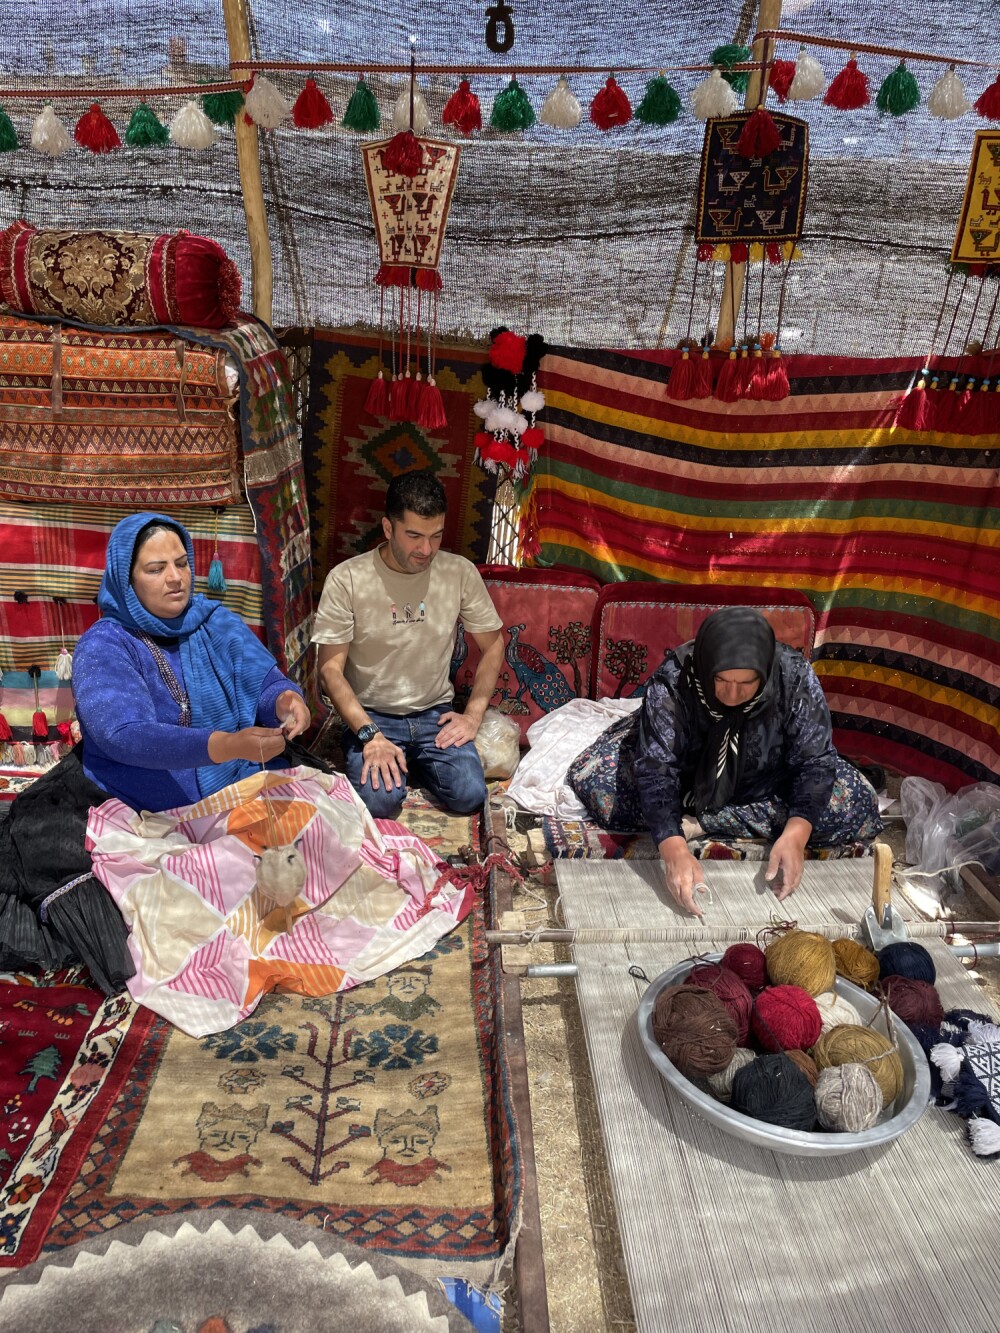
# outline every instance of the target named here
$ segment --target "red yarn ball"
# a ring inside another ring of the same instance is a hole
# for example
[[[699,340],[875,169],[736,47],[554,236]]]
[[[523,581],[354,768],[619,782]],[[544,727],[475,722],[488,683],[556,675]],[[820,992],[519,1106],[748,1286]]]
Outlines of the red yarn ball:
[[[823,1029],[821,1015],[813,997],[800,987],[792,985],[767,986],[755,999],[751,1020],[751,1031],[763,1050],[772,1052],[813,1047]]]
[[[726,1007],[736,1023],[739,1044],[745,1046],[749,1031],[750,1018],[753,1007],[753,998],[748,988],[738,975],[717,963],[707,963],[694,966],[683,984],[702,987],[714,992]]]
[[[880,987],[893,1011],[903,1023],[938,1027],[944,1021],[944,1010],[936,988],[928,982],[894,974],[881,980]]]
[[[721,966],[735,973],[751,991],[760,991],[767,983],[767,969],[765,953],[754,943],[736,943],[727,948],[722,957]]]

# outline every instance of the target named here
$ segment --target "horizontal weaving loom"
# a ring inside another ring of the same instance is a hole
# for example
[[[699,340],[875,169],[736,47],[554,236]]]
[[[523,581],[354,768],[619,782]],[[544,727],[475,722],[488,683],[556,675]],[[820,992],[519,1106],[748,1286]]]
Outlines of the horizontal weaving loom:
[[[556,876],[567,925],[577,930],[659,931],[676,942],[576,943],[577,987],[638,1329],[645,1333],[663,1329],[833,1333],[903,1327],[918,1333],[990,1327],[1000,1293],[1000,1261],[989,1239],[995,1232],[995,1182],[989,1166],[971,1154],[956,1117],[934,1107],[888,1149],[823,1159],[785,1156],[747,1143],[704,1121],[666,1086],[641,1046],[635,1015],[646,984],[627,973],[634,963],[651,979],[686,957],[724,948],[737,937],[753,938],[775,907],[770,893],[761,893],[762,866],[716,864],[706,872],[714,897],[701,928],[668,900],[659,863],[557,861]],[[796,897],[786,904],[805,929],[849,936],[872,895],[871,862],[808,863]],[[983,995],[940,939],[920,938],[936,960],[938,991],[945,1007],[987,1008]]]
[[[678,353],[555,350],[543,360],[538,381],[547,398],[545,438],[525,519],[540,561],[586,568],[604,580],[657,579],[691,588],[715,584],[802,590],[817,609],[815,663],[832,709],[836,743],[844,752],[955,787],[1000,776],[1000,640],[998,539],[1000,512],[996,463],[1000,421],[989,435],[945,435],[893,427],[894,413],[918,363],[799,357],[791,364],[791,396],[782,402],[670,401],[663,392],[667,374]]]

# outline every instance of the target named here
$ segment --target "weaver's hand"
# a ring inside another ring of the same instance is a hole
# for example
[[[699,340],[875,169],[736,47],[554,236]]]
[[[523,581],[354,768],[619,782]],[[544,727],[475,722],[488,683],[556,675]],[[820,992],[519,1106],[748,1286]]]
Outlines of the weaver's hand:
[[[408,772],[404,751],[392,742],[383,733],[378,733],[362,748],[363,762],[361,777],[361,785],[370,779],[370,784],[373,790],[398,788],[403,785],[401,773]]]
[[[805,847],[813,826],[800,817],[792,817],[788,821],[783,832],[773,845],[765,874],[765,881],[772,885],[777,900],[782,901],[791,896],[800,885],[803,871]]]
[[[435,739],[436,748],[448,748],[461,745],[473,740],[478,732],[479,724],[466,714],[449,711],[442,714],[438,723],[440,729]]]
[[[215,731],[209,736],[208,752],[211,762],[218,764],[237,759],[263,764],[281,754],[285,747],[285,734],[280,727],[272,728],[250,726],[234,733]]]
[[[286,737],[290,739],[305,732],[311,724],[311,714],[302,696],[293,690],[287,690],[278,696],[275,707],[276,714],[282,721],[282,730]]]
[[[695,893],[705,893],[706,887],[701,865],[690,853],[686,839],[680,836],[666,838],[659,843],[659,850],[664,866],[668,890],[681,908],[690,914],[701,917],[703,911],[696,901]]]

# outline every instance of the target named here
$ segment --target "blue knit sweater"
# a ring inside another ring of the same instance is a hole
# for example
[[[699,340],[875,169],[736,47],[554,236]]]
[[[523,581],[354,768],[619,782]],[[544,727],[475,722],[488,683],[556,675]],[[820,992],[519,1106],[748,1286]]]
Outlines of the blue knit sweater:
[[[103,618],[88,629],[79,641],[73,656],[73,688],[83,740],[83,764],[86,775],[105,790],[137,810],[159,811],[201,800],[196,775],[197,768],[211,763],[207,752],[211,730],[178,726],[178,706],[167,689],[149,649],[122,624]],[[257,725],[272,727],[280,725],[275,710],[277,699],[287,689],[302,693],[276,666],[265,676],[257,703]],[[177,640],[159,641],[182,689],[185,685]],[[282,767],[281,757],[269,766]]]

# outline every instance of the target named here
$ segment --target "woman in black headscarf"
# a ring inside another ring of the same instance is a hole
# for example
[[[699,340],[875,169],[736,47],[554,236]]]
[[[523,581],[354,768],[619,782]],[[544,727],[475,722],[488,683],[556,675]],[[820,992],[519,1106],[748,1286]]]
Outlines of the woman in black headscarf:
[[[648,828],[659,848],[671,893],[684,909],[700,916],[695,896],[705,879],[682,831],[682,815],[693,814],[707,835],[724,838],[755,838],[773,841],[766,875],[780,901],[799,887],[806,845],[820,847],[873,838],[881,829],[876,793],[859,771],[838,756],[833,746],[830,713],[818,679],[803,655],[776,640],[766,617],[753,608],[730,607],[713,612],[702,623],[694,640],[670,652],[649,681],[640,714],[618,722],[570,766],[568,782],[600,825],[618,830]]]

